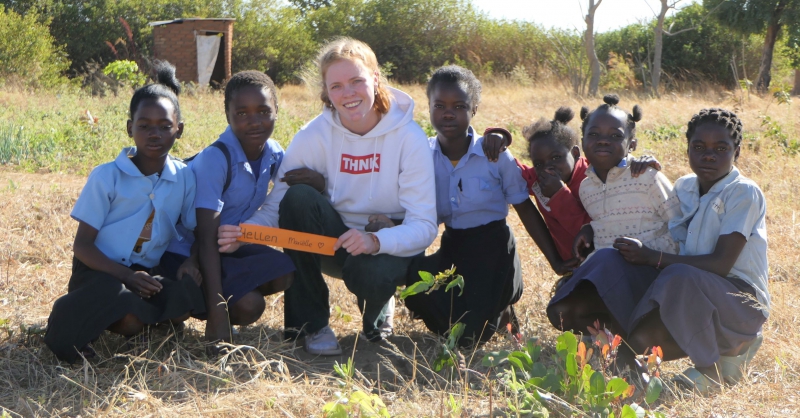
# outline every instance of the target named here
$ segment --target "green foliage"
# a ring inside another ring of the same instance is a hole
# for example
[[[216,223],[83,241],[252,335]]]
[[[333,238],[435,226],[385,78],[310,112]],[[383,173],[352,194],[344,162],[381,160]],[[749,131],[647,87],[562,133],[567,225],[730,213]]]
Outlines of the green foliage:
[[[304,23],[300,9],[282,6],[277,0],[257,1],[234,0],[230,3],[232,16],[237,19],[234,28],[234,39],[232,55],[232,71],[255,70],[264,71],[279,85],[298,81],[296,74],[297,70],[303,67],[314,55],[318,46]]]
[[[103,73],[113,78],[117,81],[130,87],[135,88],[145,85],[147,81],[147,77],[139,71],[138,65],[135,61],[125,60],[118,60],[110,63],[103,69]]]
[[[783,150],[785,154],[794,155],[800,152],[800,140],[796,139],[790,139],[789,135],[784,131],[782,126],[778,122],[768,115],[763,115],[759,118],[762,120],[761,125],[764,130],[764,137],[771,140],[779,145]]]
[[[429,294],[439,289],[441,286],[446,285],[445,290],[446,292],[458,286],[461,291],[457,296],[463,295],[464,280],[462,275],[455,274],[455,265],[449,269],[434,276],[430,273],[422,271],[418,272],[422,280],[406,287],[401,293],[399,298],[403,299],[421,293]]]
[[[2,0],[3,4],[22,14],[41,13],[40,21],[46,25],[49,19],[50,34],[56,39],[66,45],[66,52],[72,63],[70,68],[74,74],[82,71],[85,63],[92,61],[104,64],[118,58],[106,42],[114,44],[121,39],[127,48],[132,48],[126,29],[121,23],[120,18],[124,19],[129,25],[133,42],[143,56],[149,56],[152,44],[152,28],[147,24],[153,21],[166,20],[182,17],[225,17],[222,0],[213,0],[209,2],[199,2],[191,0],[54,0],[24,1]],[[123,58],[132,58],[127,53]]]
[[[56,45],[54,37],[47,31],[49,20],[33,10],[28,13],[21,15],[12,10],[0,9],[0,84],[16,84],[28,87],[52,87],[67,82],[62,74],[70,65],[62,47]]]
[[[386,406],[377,394],[369,394],[357,386],[353,380],[355,369],[352,356],[345,365],[335,362],[334,367],[334,372],[343,380],[339,380],[339,384],[345,389],[345,393],[337,392],[335,400],[327,403],[322,408],[323,416],[333,418],[364,417],[391,417]]]
[[[610,334],[607,330],[595,331],[594,343],[599,353],[600,366],[595,370],[590,361],[594,354],[594,347],[589,348],[572,333],[566,331],[557,338],[555,347],[556,353],[542,359],[542,347],[537,338],[533,338],[517,350],[510,352],[493,352],[486,355],[483,360],[484,367],[501,368],[500,381],[513,395],[508,407],[516,414],[539,416],[547,416],[549,410],[565,407],[564,401],[592,416],[611,417],[615,411],[622,416],[631,412],[636,416],[660,416],[657,412],[649,411],[634,403],[622,405],[623,400],[632,400],[636,389],[623,379],[609,375],[609,370],[621,341],[617,335],[609,340]],[[649,405],[655,402],[662,392],[663,385],[659,377],[651,377],[645,391],[644,402]],[[660,357],[652,353],[653,362],[660,362]]]
[[[732,36],[731,30],[712,19],[704,19],[709,11],[699,4],[691,4],[666,19],[665,26],[676,32],[683,29],[696,28],[673,35],[663,37],[662,57],[664,76],[664,81],[668,87],[678,87],[683,83],[718,82],[732,88],[736,86],[737,75],[740,80],[746,75],[753,77],[757,73],[760,60],[763,39],[756,36]],[[597,35],[597,53],[600,60],[607,63],[613,52],[618,57],[624,57],[632,63],[633,72],[640,83],[649,83],[649,79],[653,50],[655,21],[645,23],[638,23]],[[737,74],[733,72],[730,64],[734,62]]]

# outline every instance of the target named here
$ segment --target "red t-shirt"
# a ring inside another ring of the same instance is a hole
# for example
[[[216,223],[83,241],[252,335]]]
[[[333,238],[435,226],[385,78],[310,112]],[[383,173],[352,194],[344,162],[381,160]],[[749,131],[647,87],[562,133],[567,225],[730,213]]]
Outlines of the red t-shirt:
[[[529,194],[533,196],[553,238],[560,256],[565,260],[573,258],[572,251],[573,241],[583,225],[589,223],[591,219],[582,205],[579,194],[580,184],[586,176],[586,171],[590,165],[585,157],[580,157],[575,164],[570,181],[550,198],[548,199],[542,194],[538,184],[538,177],[533,167],[528,167],[517,160],[517,164],[521,169],[523,177],[526,181]]]

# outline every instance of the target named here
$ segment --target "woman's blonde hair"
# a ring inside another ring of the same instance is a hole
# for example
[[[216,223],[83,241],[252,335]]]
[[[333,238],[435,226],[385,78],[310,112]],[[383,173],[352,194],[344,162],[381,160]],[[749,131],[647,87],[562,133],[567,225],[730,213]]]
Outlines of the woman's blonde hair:
[[[319,70],[320,99],[329,109],[334,109],[333,105],[328,96],[325,75],[328,68],[337,61],[344,59],[355,62],[360,62],[370,71],[378,74],[378,79],[375,89],[375,98],[374,107],[380,114],[385,114],[389,111],[391,96],[386,78],[381,73],[376,56],[370,47],[365,43],[349,37],[341,37],[330,41],[322,47],[315,62]]]

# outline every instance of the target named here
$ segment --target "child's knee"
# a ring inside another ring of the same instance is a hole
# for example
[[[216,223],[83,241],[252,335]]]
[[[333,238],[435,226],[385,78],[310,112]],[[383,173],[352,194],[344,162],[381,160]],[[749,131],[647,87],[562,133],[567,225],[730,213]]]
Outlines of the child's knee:
[[[144,324],[139,318],[132,314],[128,314],[110,326],[108,329],[113,332],[126,336],[130,336],[135,335],[141,332],[144,328]]]
[[[266,307],[266,303],[262,295],[257,292],[249,292],[232,306],[231,311],[231,324],[236,325],[248,325],[257,321],[263,313]]]
[[[258,288],[259,292],[264,296],[274,294],[283,291],[287,290],[291,285],[294,279],[294,273],[290,273],[283,276],[277,278],[263,285]]]

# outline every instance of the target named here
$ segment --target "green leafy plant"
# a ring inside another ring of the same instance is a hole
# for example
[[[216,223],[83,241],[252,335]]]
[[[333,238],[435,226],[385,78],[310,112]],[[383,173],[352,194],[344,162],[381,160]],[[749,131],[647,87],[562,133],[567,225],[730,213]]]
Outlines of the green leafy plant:
[[[366,417],[391,417],[386,406],[377,394],[370,394],[358,387],[353,379],[355,373],[355,369],[352,357],[349,357],[347,363],[342,364],[337,361],[334,365],[334,371],[339,377],[338,383],[345,389],[345,392],[336,392],[334,400],[325,404],[322,409],[323,416],[331,418]]]
[[[455,274],[455,265],[449,269],[434,276],[431,273],[422,271],[418,272],[422,280],[407,287],[401,292],[400,297],[402,299],[421,293],[429,294],[439,289],[441,286],[446,285],[445,290],[446,292],[458,286],[461,291],[458,296],[463,295],[464,280],[462,275]]]
[[[439,273],[435,276],[428,272],[418,271],[422,280],[407,287],[401,292],[400,297],[403,301],[407,297],[422,293],[430,294],[445,285],[445,292],[448,292],[457,287],[460,289],[458,296],[463,295],[464,280],[462,276],[455,273],[456,269],[454,265],[451,268]],[[440,372],[446,368],[449,369],[455,368],[458,363],[460,354],[458,350],[458,342],[463,334],[465,326],[463,323],[455,323],[451,327],[443,344],[439,353],[433,363],[432,369],[436,372]]]
[[[786,154],[794,155],[800,152],[800,142],[796,139],[789,139],[789,135],[785,133],[781,125],[771,117],[767,115],[764,115],[759,118],[762,120],[761,125],[764,130],[764,135],[765,137],[774,141],[781,147]]]
[[[516,414],[534,416],[548,416],[548,409],[562,408],[578,409],[593,416],[606,417],[625,416],[629,409],[640,417],[646,416],[661,417],[661,413],[647,410],[637,404],[622,405],[623,401],[632,398],[635,392],[635,387],[622,378],[611,375],[610,370],[615,360],[617,351],[622,342],[620,336],[613,336],[606,330],[594,329],[592,347],[588,347],[571,332],[562,333],[556,340],[556,352],[547,359],[542,359],[542,347],[537,338],[531,338],[519,350],[487,353],[481,364],[490,368],[501,368],[500,381],[513,394],[508,404],[509,409]],[[648,404],[655,402],[660,395],[663,385],[657,376],[650,376],[645,393],[644,401]],[[648,358],[648,367],[652,357],[653,373],[658,374],[660,348],[656,347]],[[600,363],[596,370],[590,362],[595,354],[595,346],[598,352],[595,363]]]
[[[144,85],[147,81],[147,77],[139,71],[138,63],[130,60],[117,60],[110,63],[103,69],[103,73],[113,78],[119,82],[133,88],[137,88]]]

